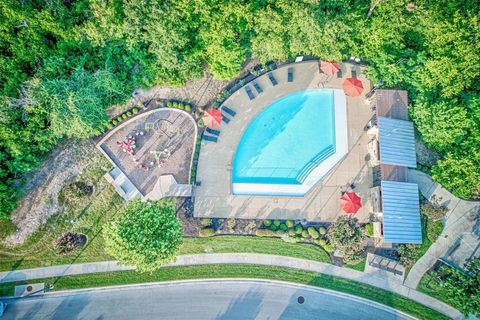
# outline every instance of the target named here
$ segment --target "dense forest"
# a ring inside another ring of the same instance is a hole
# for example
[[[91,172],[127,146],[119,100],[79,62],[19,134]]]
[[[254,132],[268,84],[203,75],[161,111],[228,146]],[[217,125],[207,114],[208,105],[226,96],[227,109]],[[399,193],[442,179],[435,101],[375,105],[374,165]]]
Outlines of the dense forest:
[[[158,85],[180,85],[186,80],[201,77],[206,68],[218,79],[231,79],[239,74],[246,61],[253,57],[264,63],[271,61],[284,61],[301,54],[337,61],[353,56],[361,57],[369,66],[367,71],[372,81],[382,80],[385,87],[405,88],[409,91],[410,111],[420,135],[427,145],[437,150],[444,157],[432,170],[433,178],[462,198],[480,198],[480,47],[479,24],[480,6],[478,0],[420,0],[411,2],[396,0],[368,1],[356,0],[108,0],[1,0],[0,5],[0,211],[4,217],[15,208],[19,187],[13,183],[23,173],[34,169],[45,154],[64,138],[84,139],[102,133],[108,120],[105,111],[112,104],[121,103],[130,97],[134,88]]]

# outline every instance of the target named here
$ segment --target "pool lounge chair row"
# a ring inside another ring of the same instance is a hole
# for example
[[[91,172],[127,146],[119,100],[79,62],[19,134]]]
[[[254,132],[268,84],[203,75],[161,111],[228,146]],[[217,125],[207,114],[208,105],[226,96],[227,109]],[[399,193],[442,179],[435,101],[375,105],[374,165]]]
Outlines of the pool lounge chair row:
[[[245,90],[250,100],[256,99],[250,86],[248,84],[246,87],[245,85]],[[258,94],[262,94],[263,90],[255,79],[252,82],[253,86],[257,92]],[[277,81],[271,72],[269,74],[268,72],[268,77],[273,86],[275,86],[279,83]],[[294,78],[293,75],[293,68],[288,68],[288,82],[293,82]]]

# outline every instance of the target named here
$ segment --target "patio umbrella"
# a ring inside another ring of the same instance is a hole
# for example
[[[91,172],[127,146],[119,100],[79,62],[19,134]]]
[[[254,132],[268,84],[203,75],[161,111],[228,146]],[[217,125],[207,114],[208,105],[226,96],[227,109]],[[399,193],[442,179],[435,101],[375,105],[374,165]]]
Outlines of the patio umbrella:
[[[362,93],[363,89],[363,85],[361,81],[359,79],[355,78],[347,78],[343,83],[343,89],[346,95],[351,96],[358,96]]]
[[[348,213],[355,214],[361,207],[361,198],[354,192],[346,192],[340,199],[340,205],[345,212]]]
[[[338,73],[340,66],[338,63],[331,62],[325,61],[321,61],[320,68],[324,74],[331,75]]]
[[[222,120],[222,116],[219,110],[212,108],[207,110],[206,110],[203,116],[203,120],[205,125],[207,126],[214,127],[220,124],[221,120]]]

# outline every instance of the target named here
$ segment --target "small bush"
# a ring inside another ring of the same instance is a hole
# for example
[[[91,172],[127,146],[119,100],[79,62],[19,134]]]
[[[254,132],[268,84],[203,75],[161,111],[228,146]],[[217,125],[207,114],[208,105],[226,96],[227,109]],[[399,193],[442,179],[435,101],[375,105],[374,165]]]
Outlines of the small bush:
[[[127,117],[131,117],[133,115],[132,112],[128,111],[126,113]]]
[[[366,236],[371,237],[373,237],[373,224],[369,223],[365,225],[365,232]]]
[[[285,222],[288,228],[290,228],[294,227],[295,224],[293,220],[288,220]]]
[[[199,128],[203,128],[205,125],[203,119],[199,119],[197,123],[197,124]]]
[[[187,104],[185,107],[185,111],[190,112],[191,110],[191,106]]]
[[[297,236],[296,238],[295,236],[295,241],[298,242],[303,242],[304,240],[305,239],[299,236]]]
[[[177,103],[179,102],[174,101],[176,102],[173,102],[172,106],[173,104],[173,107],[177,108],[179,104]]]
[[[429,219],[427,222],[427,237],[432,243],[436,241],[442,232],[443,228],[443,224],[441,220],[434,221]]]
[[[307,238],[309,235],[308,231],[307,230],[303,230],[301,234],[303,238]]]
[[[120,115],[118,118],[117,116],[117,121],[119,122],[123,121],[123,119]]]
[[[414,244],[401,244],[397,250],[397,253],[399,256],[401,264],[407,269],[412,267],[415,263],[417,259],[419,246]]]
[[[279,227],[281,223],[281,221],[279,220],[274,220],[273,223],[275,226]]]
[[[287,242],[288,243],[294,243],[296,242],[294,237],[291,236],[286,233],[284,233],[281,237],[283,241]]]
[[[183,103],[179,103],[177,107],[179,109],[183,110],[184,108],[184,107]]]
[[[296,234],[295,230],[294,229],[290,229],[289,231],[288,229],[288,235],[291,236],[295,236]]]
[[[329,253],[333,252],[334,251],[333,247],[329,244],[327,244],[323,246],[325,251]]]
[[[296,234],[302,234],[303,230],[303,227],[300,225],[299,225],[295,227],[295,230]]]
[[[319,232],[312,226],[310,227],[308,227],[307,231],[310,236],[314,239],[318,239],[320,236]]]
[[[319,239],[318,241],[321,246],[325,247],[325,246],[327,243],[325,239]]]
[[[314,239],[313,242],[318,245],[320,245],[320,241],[322,240],[319,239]]]
[[[288,228],[286,224],[285,223],[281,223],[283,224],[280,224],[279,229],[280,227],[280,230],[286,231]]]
[[[122,119],[126,119],[127,118],[127,114],[125,113],[121,115]]]
[[[213,219],[207,218],[204,218],[200,219],[200,224],[205,227],[207,227],[211,226],[213,221],[211,220]]]
[[[212,228],[204,228],[200,230],[199,235],[201,237],[211,237],[215,235],[215,230]]]
[[[325,235],[327,231],[325,227],[324,226],[320,226],[319,228],[319,232],[321,235]]]
[[[173,105],[172,101],[167,101],[167,107],[169,107],[169,108],[173,106]]]
[[[114,126],[118,124],[118,120],[114,119],[113,121],[112,119],[112,123]]]
[[[269,229],[257,229],[256,232],[256,236],[263,237],[271,237],[275,236],[275,232]]]
[[[132,112],[134,113],[132,114],[136,114],[140,111],[139,110],[138,108],[133,108]]]
[[[268,219],[267,219],[263,221],[263,225],[267,227],[269,227],[272,223],[272,221]]]
[[[54,247],[56,248],[59,254],[63,254],[64,255],[71,251],[84,245],[85,245],[86,241],[86,236],[78,233],[68,232],[64,232],[62,235],[53,242]]]
[[[274,231],[277,230],[277,226],[276,226],[273,224],[270,225],[270,230]]]
[[[276,236],[281,236],[285,234],[285,232],[281,230],[276,230],[275,233]]]
[[[113,129],[114,128],[114,124],[110,122],[108,123],[107,124],[107,128],[109,129]]]

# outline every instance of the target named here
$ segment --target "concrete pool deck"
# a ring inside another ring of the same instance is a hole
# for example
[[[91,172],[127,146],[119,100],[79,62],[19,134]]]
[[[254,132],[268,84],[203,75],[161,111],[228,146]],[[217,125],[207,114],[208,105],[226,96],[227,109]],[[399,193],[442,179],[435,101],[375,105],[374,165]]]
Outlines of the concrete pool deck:
[[[355,185],[354,191],[361,196],[363,206],[355,216],[361,221],[369,220],[370,206],[368,192],[372,184],[372,179],[366,159],[368,138],[364,128],[373,115],[371,108],[365,101],[365,94],[371,90],[370,81],[357,69],[358,78],[363,82],[364,90],[360,97],[347,97],[348,154],[319,182],[304,197],[272,196],[249,196],[233,195],[231,177],[234,156],[239,142],[245,130],[256,115],[272,102],[286,95],[303,90],[325,88],[342,89],[342,82],[351,75],[352,64],[344,64],[345,68],[343,78],[319,74],[319,61],[308,61],[280,67],[272,72],[278,82],[277,86],[272,86],[267,74],[263,75],[256,79],[264,91],[259,95],[250,83],[256,98],[250,101],[243,87],[231,95],[223,104],[237,113],[228,124],[223,123],[215,128],[221,131],[217,144],[203,141],[197,171],[197,180],[202,184],[195,188],[195,202],[194,217],[205,217],[255,219],[275,218],[282,219],[306,219],[310,221],[334,221],[336,217],[344,214],[339,205],[339,199],[342,191],[346,191],[351,184]],[[292,83],[287,82],[287,70],[289,66],[293,68],[294,79]]]

